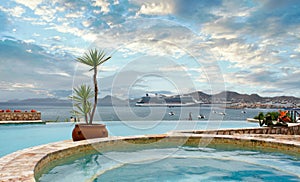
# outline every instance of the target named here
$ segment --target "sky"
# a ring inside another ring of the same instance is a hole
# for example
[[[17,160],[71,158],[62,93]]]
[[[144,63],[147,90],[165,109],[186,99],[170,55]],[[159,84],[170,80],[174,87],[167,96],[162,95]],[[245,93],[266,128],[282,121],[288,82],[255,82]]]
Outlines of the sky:
[[[284,95],[300,97],[300,0],[294,0],[142,0],[7,0],[0,3],[0,101],[19,99],[52,97],[65,99],[72,93],[72,89],[82,84],[92,84],[91,74],[88,67],[75,61],[79,57],[89,50],[94,49],[104,50],[111,59],[99,67],[98,78],[100,90],[100,97],[111,95],[124,99],[138,97],[148,93],[173,94],[181,94],[198,90],[209,94],[218,93],[222,91],[234,91],[245,94],[257,93],[261,96],[275,96]]]

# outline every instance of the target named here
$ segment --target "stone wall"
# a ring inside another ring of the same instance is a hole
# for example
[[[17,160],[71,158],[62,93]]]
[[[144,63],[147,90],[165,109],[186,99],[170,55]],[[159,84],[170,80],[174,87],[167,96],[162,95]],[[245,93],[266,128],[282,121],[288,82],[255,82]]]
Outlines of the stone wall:
[[[0,112],[0,121],[13,121],[18,120],[16,121],[21,120],[19,121],[24,120],[41,120],[41,113],[39,112]]]
[[[213,130],[209,130],[205,131],[205,130],[194,131],[191,133],[200,134],[207,134],[226,135],[247,134],[272,134],[291,135],[300,135],[300,124],[294,124],[294,125],[287,127],[278,126],[276,127],[270,127],[252,128],[234,129],[225,129]],[[191,132],[186,132],[189,133]]]

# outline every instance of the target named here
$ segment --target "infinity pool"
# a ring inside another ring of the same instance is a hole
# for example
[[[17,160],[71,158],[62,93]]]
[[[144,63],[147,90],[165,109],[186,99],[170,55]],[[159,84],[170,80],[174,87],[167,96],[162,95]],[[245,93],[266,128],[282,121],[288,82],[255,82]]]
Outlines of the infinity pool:
[[[47,173],[41,176],[40,181],[110,181],[190,181],[281,181],[299,181],[300,162],[299,158],[278,153],[269,153],[256,151],[234,150],[227,150],[208,148],[179,147],[177,148],[168,148],[142,149],[134,151],[114,151],[89,155],[63,164],[55,167]]]
[[[0,157],[16,151],[22,149],[43,144],[59,141],[71,139],[71,133],[75,123],[48,123],[45,125],[0,125]],[[128,136],[132,135],[155,134],[159,134],[168,132],[172,130],[182,130],[205,129],[231,128],[250,127],[257,127],[259,124],[246,122],[245,120],[241,121],[206,121],[208,120],[190,121],[181,120],[179,121],[115,121],[101,122],[106,124],[110,136]]]

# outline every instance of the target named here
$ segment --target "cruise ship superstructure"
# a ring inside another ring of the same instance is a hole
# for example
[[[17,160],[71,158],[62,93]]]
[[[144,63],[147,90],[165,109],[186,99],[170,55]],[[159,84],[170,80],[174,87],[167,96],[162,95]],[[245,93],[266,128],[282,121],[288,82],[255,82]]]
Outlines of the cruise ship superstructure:
[[[178,95],[169,97],[162,95],[155,94],[154,96],[150,96],[149,94],[146,94],[146,96],[144,96],[134,105],[139,106],[145,106],[152,107],[159,106],[176,107],[189,106],[193,106],[197,104],[199,104],[201,103],[193,98],[194,97],[188,96],[182,96]]]

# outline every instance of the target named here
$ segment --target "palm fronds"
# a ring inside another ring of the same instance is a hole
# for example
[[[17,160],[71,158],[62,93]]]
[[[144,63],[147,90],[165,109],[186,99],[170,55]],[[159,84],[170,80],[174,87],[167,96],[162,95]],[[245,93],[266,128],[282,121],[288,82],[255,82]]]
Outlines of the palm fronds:
[[[90,115],[90,119],[89,124],[92,124],[93,119],[97,104],[98,92],[97,74],[98,70],[97,71],[98,66],[99,66],[111,58],[111,56],[106,57],[106,55],[104,51],[102,50],[98,51],[97,49],[92,49],[87,52],[81,57],[79,57],[75,60],[86,65],[90,66],[92,68],[88,71],[92,71],[94,72],[93,76],[94,90],[94,101],[92,111]]]
[[[80,113],[80,115],[84,116],[86,123],[88,123],[88,116],[90,116],[90,113],[92,108],[92,104],[90,101],[90,99],[94,97],[94,93],[92,91],[91,87],[86,85],[80,85],[79,87],[72,89],[74,90],[74,94],[71,96],[70,97],[74,102],[75,110],[74,108],[74,113]]]
[[[87,52],[81,57],[76,58],[76,62],[77,61],[84,64],[89,66],[92,67],[89,71],[91,71],[97,68],[97,67],[105,62],[111,58],[111,56],[109,56],[105,58],[106,55],[104,51],[102,50],[98,51],[97,49],[92,49]]]

